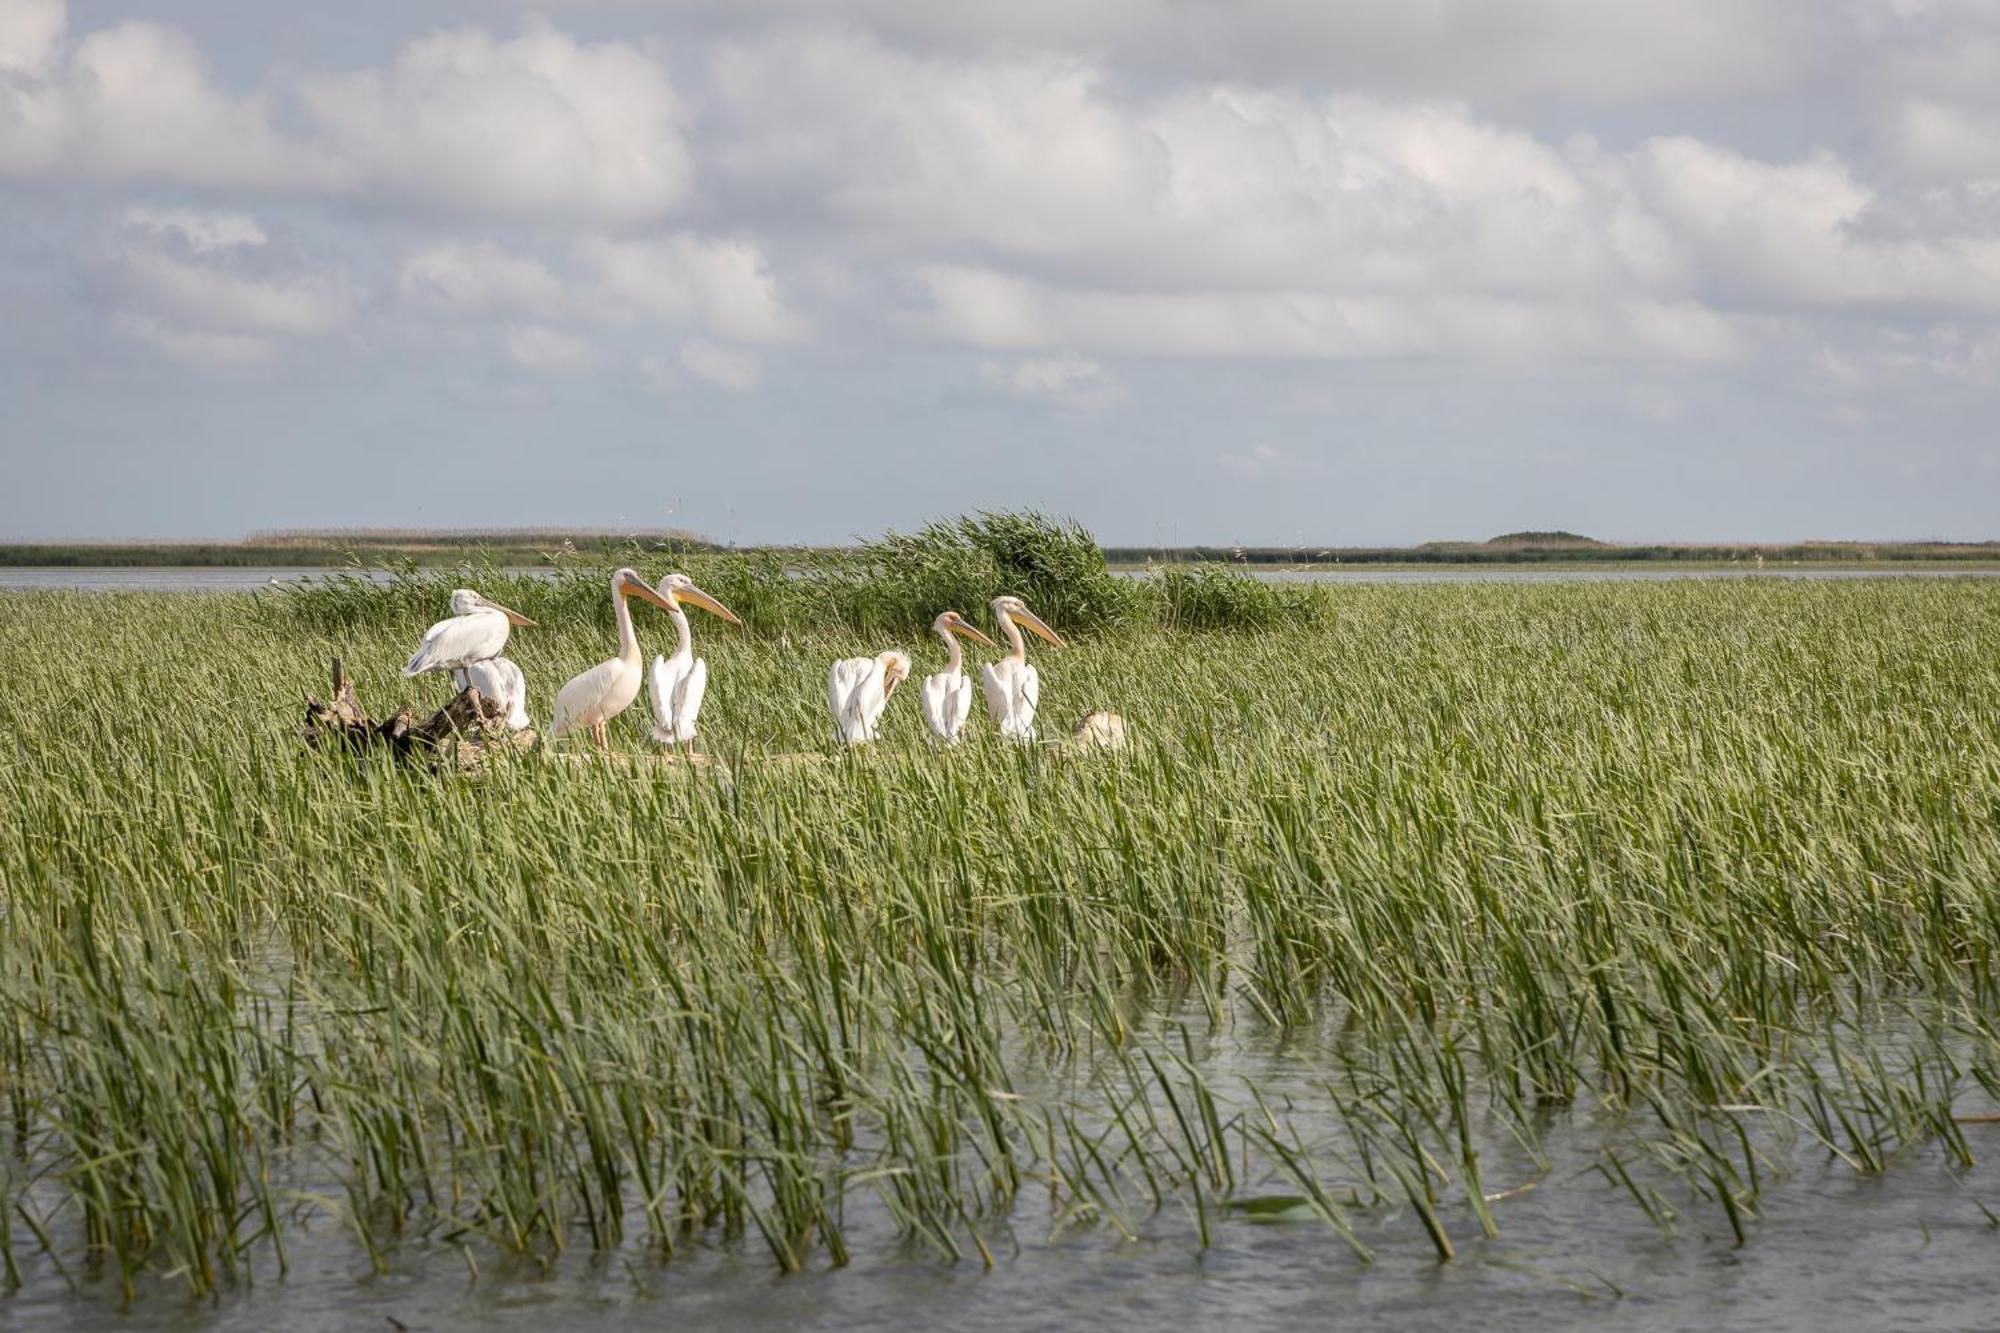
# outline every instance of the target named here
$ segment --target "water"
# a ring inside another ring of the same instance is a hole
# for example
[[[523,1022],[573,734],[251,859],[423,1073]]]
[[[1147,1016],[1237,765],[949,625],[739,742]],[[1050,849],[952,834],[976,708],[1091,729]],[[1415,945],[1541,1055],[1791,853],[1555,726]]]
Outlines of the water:
[[[1936,1162],[1903,1160],[1883,1178],[1861,1179],[1843,1167],[1810,1166],[1764,1199],[1765,1219],[1738,1249],[1712,1205],[1686,1204],[1682,1235],[1664,1240],[1627,1199],[1565,1161],[1540,1190],[1494,1205],[1502,1236],[1482,1242],[1463,1216],[1455,1220],[1460,1257],[1448,1265],[1435,1262],[1406,1210],[1370,1222],[1364,1233],[1379,1257],[1363,1266],[1317,1223],[1221,1223],[1213,1248],[1201,1253],[1177,1209],[1159,1215],[1136,1244],[1082,1232],[1051,1245],[1018,1221],[1014,1242],[994,1241],[996,1268],[986,1273],[975,1257],[951,1265],[906,1248],[859,1247],[852,1267],[779,1277],[758,1248],[693,1250],[664,1265],[638,1255],[564,1257],[548,1275],[531,1261],[483,1259],[476,1282],[455,1247],[410,1247],[379,1277],[332,1222],[293,1242],[291,1276],[194,1304],[160,1283],[121,1313],[114,1282],[89,1283],[74,1297],[49,1277],[0,1302],[0,1327],[85,1331],[113,1325],[133,1333],[244,1333],[275,1328],[311,1333],[364,1329],[441,1333],[490,1329],[601,1333],[622,1328],[737,1328],[827,1333],[894,1327],[1017,1333],[1048,1329],[1272,1328],[1472,1326],[1491,1331],[1574,1328],[1823,1330],[1853,1328],[1992,1329],[2000,1315],[2000,1238],[1968,1195],[1979,1174],[1962,1184]]]
[[[1608,565],[1509,566],[1390,566],[1236,567],[1262,581],[1356,584],[1647,582],[1695,579],[1768,578],[1795,580],[1838,580],[1893,577],[1939,578],[2000,576],[2000,564],[1827,566],[1819,565],[1708,565],[1686,566],[1635,563]],[[17,567],[0,569],[0,590],[177,591],[247,591],[289,582],[340,575],[387,583],[394,576],[386,571],[301,567]],[[517,575],[548,575],[546,567],[521,567],[505,571]],[[1143,578],[1144,569],[1120,569],[1121,574]]]

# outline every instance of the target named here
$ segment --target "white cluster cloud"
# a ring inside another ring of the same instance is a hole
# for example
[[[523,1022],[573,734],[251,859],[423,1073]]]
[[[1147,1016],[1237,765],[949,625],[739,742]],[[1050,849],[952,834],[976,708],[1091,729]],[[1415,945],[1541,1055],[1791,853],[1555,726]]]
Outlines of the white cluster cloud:
[[[857,327],[978,348],[988,386],[1022,401],[1079,411],[1122,402],[1124,384],[1106,357],[1424,358],[1507,367],[1612,361],[1698,366],[1742,360],[1818,319],[2000,319],[2000,19],[1984,0],[1854,0],[1839,13],[1807,0],[1442,0],[1326,6],[1298,0],[1124,0],[977,8],[850,0],[845,27],[815,21],[802,0],[762,0],[727,17],[728,39],[675,54],[642,40],[584,40],[540,19],[507,36],[468,26],[416,35],[379,68],[274,75],[250,92],[226,88],[189,36],[149,21],[73,32],[61,0],[13,0],[0,14],[0,177],[177,187],[205,205],[259,197],[403,226],[379,317],[486,327],[477,343],[527,369],[567,372],[632,360],[740,392],[763,381],[768,352]],[[361,305],[347,279],[277,257],[248,210],[151,202],[130,207],[114,305],[135,335],[187,358],[238,361],[351,322]],[[1811,75],[1808,34],[1879,47],[1875,153],[1806,149],[1775,161],[1705,138],[1669,133],[1613,144],[1536,130],[1436,92],[1613,101],[1746,94]]]
[[[473,27],[436,33],[408,45],[389,68],[306,80],[299,96],[320,130],[314,145],[333,160],[336,177],[357,187],[474,214],[570,217],[618,222],[662,216],[684,200],[693,170],[684,135],[685,111],[662,65],[628,43],[585,44],[537,22],[513,40],[501,40]]]
[[[260,253],[269,243],[265,229],[251,215],[136,206],[129,210],[113,254],[104,262],[100,275],[110,294],[116,328],[190,366],[242,366],[270,360],[288,341],[322,337],[343,328],[354,314],[359,297],[343,275],[307,264],[290,255],[266,262]]]
[[[89,33],[65,51],[63,6],[44,0],[10,0],[0,27],[0,175],[68,175],[379,199],[446,213],[625,223],[664,216],[684,201],[693,180],[684,106],[661,63],[628,42],[585,43],[541,23],[506,41],[471,28],[432,33],[409,44],[387,68],[299,78],[239,97],[218,86],[201,52],[183,32],[151,22],[126,22]],[[280,133],[273,103],[297,110],[304,132]]]

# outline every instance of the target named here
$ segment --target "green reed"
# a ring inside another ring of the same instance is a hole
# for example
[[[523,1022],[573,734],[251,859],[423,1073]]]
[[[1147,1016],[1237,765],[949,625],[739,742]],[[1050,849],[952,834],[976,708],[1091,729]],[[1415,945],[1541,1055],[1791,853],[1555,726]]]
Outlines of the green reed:
[[[713,677],[701,741],[727,768],[707,771],[524,754],[467,777],[304,749],[298,702],[339,652],[367,703],[441,702],[446,687],[394,676],[441,593],[349,586],[305,602],[238,596],[26,595],[0,601],[0,1282],[167,1276],[198,1293],[283,1270],[286,1239],[312,1214],[335,1215],[379,1267],[413,1236],[534,1254],[745,1243],[785,1270],[868,1259],[855,1238],[889,1230],[944,1258],[994,1264],[1007,1227],[1128,1235],[1182,1227],[1196,1245],[1243,1221],[1295,1209],[1359,1262],[1395,1243],[1451,1256],[1508,1226],[1499,1161],[1545,1173],[1551,1134],[1586,1137],[1608,1188],[1669,1231],[1695,1217],[1754,1242],[1762,1197],[1813,1155],[1873,1174],[1920,1150],[1969,1170],[1993,1132],[1958,1120],[2000,1089],[1994,960],[2000,900],[2000,586],[1971,581],[1313,589],[1308,613],[1229,633],[1165,627],[1230,622],[1185,587],[1174,618],[1086,615],[1069,651],[1038,653],[1052,737],[1092,706],[1119,710],[1137,739],[1122,755],[973,743],[931,751],[911,700],[894,700],[878,746],[833,754],[821,690],[828,660],[902,641],[935,670],[895,591],[876,614],[789,604],[777,624],[696,625]],[[610,650],[597,586],[579,573],[511,643],[543,720],[556,685]],[[637,713],[612,727],[622,754],[649,751]]]

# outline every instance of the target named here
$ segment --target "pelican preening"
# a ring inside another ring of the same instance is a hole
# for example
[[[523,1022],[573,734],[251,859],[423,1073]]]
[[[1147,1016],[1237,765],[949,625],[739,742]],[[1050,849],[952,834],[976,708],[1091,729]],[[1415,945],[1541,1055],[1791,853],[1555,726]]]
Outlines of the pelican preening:
[[[704,698],[707,676],[707,663],[694,657],[690,626],[681,604],[684,600],[732,624],[741,625],[741,620],[712,596],[698,588],[686,574],[670,573],[657,584],[657,594],[665,600],[677,632],[677,649],[671,657],[655,655],[648,679],[650,704],[656,721],[652,736],[665,745],[685,743],[692,755],[698,714]]]
[[[610,586],[618,630],[619,654],[573,677],[557,694],[549,736],[552,740],[579,729],[588,730],[600,749],[607,747],[605,725],[629,706],[639,694],[643,676],[641,655],[627,598],[637,596],[671,612],[675,609],[673,603],[644,582],[634,570],[622,567],[611,575]]]
[[[512,625],[535,625],[532,620],[469,589],[456,589],[450,596],[451,617],[433,624],[426,632],[419,647],[402,670],[405,677],[439,671],[454,671],[498,657],[505,647]]]
[[[1031,742],[1034,737],[1034,718],[1039,699],[1039,673],[1026,660],[1025,645],[1020,626],[1024,626],[1056,647],[1064,646],[1063,640],[1016,596],[1002,595],[990,604],[1009,649],[1007,656],[982,668],[982,683],[992,719],[1004,737]]]
[[[531,724],[526,709],[526,688],[524,675],[518,665],[506,657],[496,657],[486,661],[474,663],[452,670],[453,681],[461,691],[470,686],[478,689],[482,697],[498,705],[506,713],[506,725],[513,730],[523,730]]]
[[[860,744],[876,739],[879,720],[894,689],[910,672],[910,659],[900,651],[888,650],[872,658],[856,657],[835,661],[829,675],[829,702],[839,740],[847,744]]]
[[[957,611],[945,611],[933,622],[932,629],[944,642],[949,655],[945,671],[928,676],[921,686],[920,700],[924,718],[933,736],[943,744],[955,744],[970,710],[972,699],[971,683],[962,670],[962,650],[958,637],[962,635],[994,648],[1000,646],[970,624]]]

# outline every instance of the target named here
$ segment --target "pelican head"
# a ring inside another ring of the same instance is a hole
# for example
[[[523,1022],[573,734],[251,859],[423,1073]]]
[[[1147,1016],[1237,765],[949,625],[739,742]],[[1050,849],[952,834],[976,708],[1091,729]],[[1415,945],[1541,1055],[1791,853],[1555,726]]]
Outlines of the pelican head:
[[[884,681],[883,690],[885,699],[891,694],[896,686],[908,676],[911,670],[911,659],[899,650],[888,650],[878,655],[876,659],[884,667]]]
[[[1012,595],[1003,595],[992,600],[991,607],[997,619],[1003,626],[1009,619],[1014,620],[1051,644],[1058,647],[1066,646],[1061,637],[1029,609],[1020,597]]]
[[[671,612],[675,610],[673,603],[656,591],[634,570],[626,566],[615,571],[611,579],[611,588],[616,597],[636,596]]]
[[[932,630],[940,634],[955,634],[975,641],[990,647],[998,648],[999,645],[967,621],[956,610],[948,610],[939,615],[933,622]]]
[[[480,594],[474,590],[461,588],[453,591],[450,597],[450,609],[453,616],[467,616],[483,610],[497,611],[502,614],[514,625],[536,625],[534,621]]]
[[[687,574],[674,572],[663,577],[657,585],[657,593],[669,602],[676,604],[692,604],[732,624],[742,624],[740,618],[712,596],[699,588]]]

